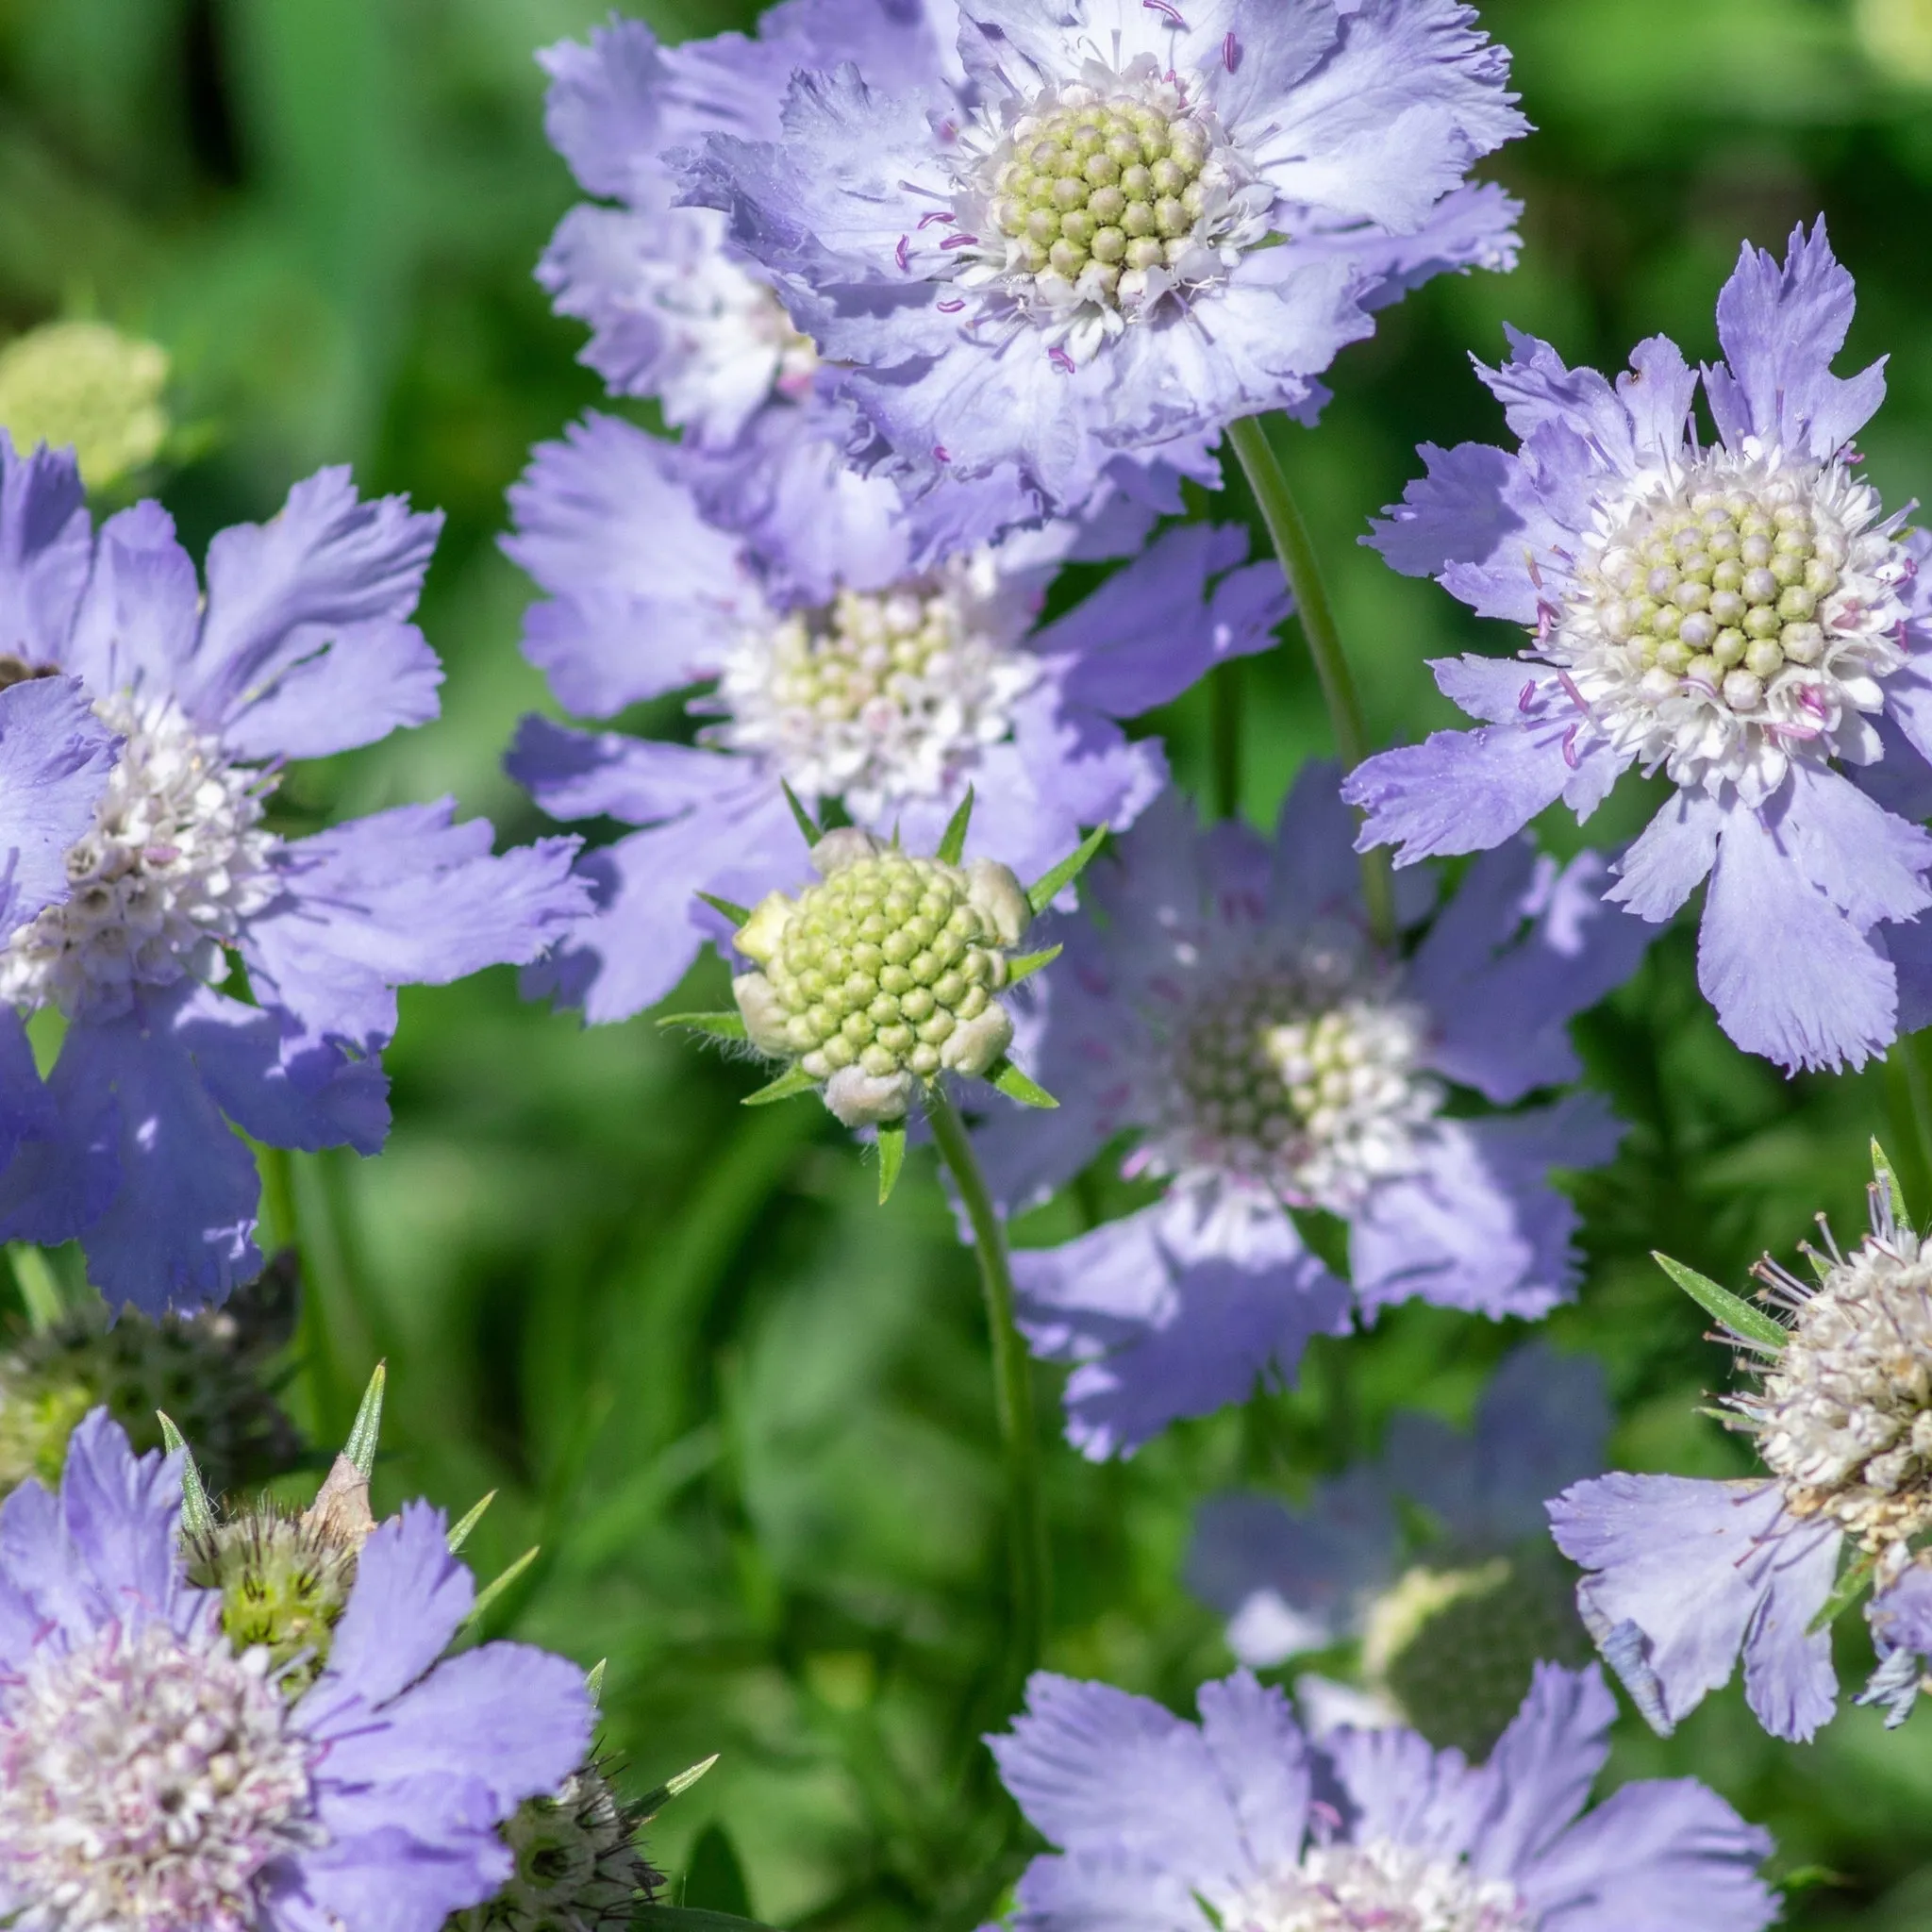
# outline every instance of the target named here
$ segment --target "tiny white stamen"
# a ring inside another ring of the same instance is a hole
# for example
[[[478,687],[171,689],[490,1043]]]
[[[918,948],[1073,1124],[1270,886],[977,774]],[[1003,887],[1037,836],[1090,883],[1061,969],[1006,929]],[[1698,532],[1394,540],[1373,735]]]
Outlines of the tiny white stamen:
[[[1479,1878],[1463,1861],[1378,1838],[1362,1844],[1336,1843],[1310,1846],[1295,1868],[1278,1873],[1219,1907],[1223,1932],[1531,1932],[1532,1921],[1514,1885],[1505,1880]]]

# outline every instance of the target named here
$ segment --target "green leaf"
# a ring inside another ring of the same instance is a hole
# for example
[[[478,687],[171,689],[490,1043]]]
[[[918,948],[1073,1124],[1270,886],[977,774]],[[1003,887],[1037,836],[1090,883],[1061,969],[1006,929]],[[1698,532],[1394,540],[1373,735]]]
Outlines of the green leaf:
[[[533,1545],[510,1564],[477,1593],[471,1608],[458,1626],[459,1630],[468,1630],[475,1626],[491,1607],[530,1566],[540,1554],[540,1546]]]
[[[771,1932],[758,1922],[734,1914],[705,1908],[652,1904],[639,1908],[631,1923],[632,1932]]]
[[[656,1024],[661,1027],[679,1026],[719,1039],[741,1041],[749,1038],[741,1014],[735,1010],[725,1011],[683,1013],[658,1017]]]
[[[729,921],[735,930],[742,927],[752,918],[752,910],[735,903],[704,891],[696,891],[695,896],[720,913]]]
[[[380,1430],[386,1386],[386,1362],[378,1362],[370,1379],[342,1454],[365,1480],[372,1477]]]
[[[664,1805],[691,1788],[718,1762],[720,1754],[713,1755],[686,1769],[646,1793],[638,1803],[638,1809],[646,1820],[656,1816]]]
[[[814,1089],[818,1082],[799,1065],[795,1064],[771,1082],[746,1098],[741,1104],[747,1107],[767,1106]]]
[[[1896,1221],[1904,1224],[1909,1221],[1903,1191],[1893,1167],[1875,1135],[1870,1142],[1874,1181],[1885,1186],[1888,1191],[1892,1213]]]
[[[1872,1582],[1877,1562],[1876,1554],[1861,1553],[1847,1568],[1824,1604],[1808,1624],[1807,1635],[1815,1634],[1828,1627],[1861,1597]]]
[[[751,1917],[749,1890],[740,1857],[725,1827],[715,1820],[699,1834],[691,1850],[686,1866],[682,1896],[699,1908],[723,1913],[742,1921]]]
[[[447,1533],[447,1546],[452,1555],[459,1551],[492,1503],[498,1491],[493,1489],[482,1497]]]
[[[586,1690],[593,1707],[600,1706],[602,1690],[608,1668],[608,1657],[600,1660],[586,1674]]]
[[[1064,888],[1079,876],[1107,838],[1108,828],[1103,825],[1096,828],[1073,854],[1053,868],[1027,890],[1027,898],[1035,915],[1043,912]]]
[[[788,783],[781,780],[781,789],[796,824],[808,845],[815,845],[824,835],[823,829],[807,811]]]
[[[939,859],[949,865],[957,865],[960,863],[974,805],[974,789],[969,786],[963,800],[950,820],[940,841],[937,854]]]
[[[1040,1109],[1056,1109],[1060,1103],[1004,1056],[984,1075],[990,1084],[1008,1097],[1025,1107]]]
[[[1722,1288],[1699,1273],[1656,1250],[1652,1257],[1671,1279],[1735,1336],[1780,1353],[1789,1340],[1788,1331],[1774,1319]]]
[[[1052,963],[1063,952],[1063,945],[1057,944],[1049,948],[1008,960],[1007,984],[1009,988]]]
[[[1824,1887],[1845,1888],[1853,1886],[1857,1881],[1847,1875],[1823,1865],[1813,1864],[1795,1869],[1784,1876],[1772,1879],[1774,1889],[1787,1897]]]
[[[188,1535],[196,1536],[211,1531],[215,1526],[215,1517],[192,1455],[178,1428],[166,1413],[157,1410],[164,1450],[169,1454],[179,1452],[183,1456],[181,1527]]]
[[[876,1131],[879,1164],[879,1205],[885,1206],[897,1183],[905,1159],[907,1144],[907,1125],[903,1119],[897,1122],[881,1124]]]

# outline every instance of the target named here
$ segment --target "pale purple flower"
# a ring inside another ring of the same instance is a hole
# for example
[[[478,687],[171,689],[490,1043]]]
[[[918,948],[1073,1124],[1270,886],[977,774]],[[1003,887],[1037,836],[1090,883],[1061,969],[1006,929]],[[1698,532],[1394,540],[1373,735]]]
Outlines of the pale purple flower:
[[[1106,526],[1057,524],[924,566],[918,514],[861,536],[847,525],[826,551],[834,588],[821,599],[795,591],[797,549],[827,543],[812,496],[790,507],[758,544],[711,519],[690,476],[704,458],[609,418],[594,417],[542,449],[510,498],[517,529],[505,546],[549,595],[526,621],[525,649],[568,710],[603,717],[645,698],[700,687],[687,708],[705,721],[694,747],[526,721],[509,758],[509,771],[558,818],[607,815],[642,828],[581,861],[599,902],[534,979],[599,1022],[624,1018],[658,1000],[677,983],[705,940],[729,931],[695,894],[752,904],[774,879],[799,876],[805,860],[783,783],[813,812],[836,798],[860,825],[929,852],[970,786],[976,796],[967,853],[994,857],[1030,880],[1049,871],[1095,824],[1124,827],[1167,781],[1158,742],[1128,740],[1118,722],[1169,701],[1224,658],[1265,649],[1289,605],[1277,565],[1245,565],[1246,535],[1197,525],[1170,530],[1072,611],[1042,625],[1040,602],[1062,560],[1113,550]]]
[[[75,1432],[58,1497],[30,1480],[0,1505],[0,1917],[36,1932],[109,1925],[127,1932],[438,1932],[449,1913],[488,1899],[509,1875],[512,1858],[494,1828],[525,1799],[552,1792],[580,1762],[591,1732],[591,1702],[576,1666],[522,1644],[492,1643],[438,1662],[475,1600],[472,1576],[448,1552],[442,1513],[415,1503],[369,1536],[322,1675],[292,1701],[256,1650],[237,1657],[222,1630],[219,1596],[187,1584],[175,1538],[181,1503],[181,1458],[134,1457],[120,1428],[97,1409]]]
[[[1702,376],[1720,440],[1703,442],[1691,413],[1699,378],[1667,339],[1643,342],[1614,387],[1592,370],[1567,370],[1546,343],[1512,335],[1512,360],[1484,375],[1522,447],[1424,449],[1429,470],[1371,540],[1398,571],[1433,575],[1480,614],[1535,625],[1535,641],[1514,661],[1470,656],[1433,666],[1443,691],[1483,724],[1371,758],[1350,779],[1345,795],[1367,811],[1364,843],[1396,843],[1398,863],[1494,846],[1558,799],[1586,819],[1628,767],[1663,771],[1677,789],[1620,862],[1610,897],[1643,921],[1667,922],[1708,876],[1700,937],[1699,981],[1733,1041],[1789,1068],[1855,1066],[1932,1015],[1932,925],[1912,924],[1931,902],[1932,837],[1885,807],[1924,782],[1932,738],[1932,683],[1914,661],[1932,637],[1932,588],[1919,578],[1932,538],[1906,531],[1859,475],[1852,439],[1877,408],[1885,388],[1879,365],[1846,380],[1830,374],[1854,315],[1853,281],[1830,253],[1822,221],[1809,238],[1799,228],[1784,266],[1748,246],[1716,309],[1726,361]]]
[[[1932,1262],[1909,1227],[1896,1222],[1886,1189],[1873,1189],[1871,1235],[1847,1257],[1833,1245],[1813,1286],[1765,1260],[1757,1271],[1789,1318],[1782,1346],[1731,1331],[1740,1351],[1758,1357],[1759,1388],[1726,1398],[1740,1427],[1753,1432],[1768,1478],[1729,1481],[1615,1474],[1571,1487],[1547,1506],[1558,1547],[1588,1572],[1577,1597],[1586,1624],[1652,1726],[1665,1733],[1729,1677],[1741,1652],[1747,1703],[1771,1734],[1807,1740],[1834,1712],[1837,1691],[1829,1625],[1815,1626],[1833,1598],[1847,1541],[1884,1591],[1907,1574],[1911,1540],[1932,1526],[1932,1407],[1925,1397],[1924,1363],[1932,1356]]]
[[[1772,1841],[1695,1780],[1630,1782],[1590,1808],[1590,1790],[1604,1766],[1615,1704],[1594,1670],[1578,1674],[1547,1665],[1483,1765],[1403,1730],[1337,1731],[1315,1742],[1303,1734],[1284,1696],[1242,1673],[1200,1688],[1198,1725],[1151,1701],[1099,1684],[1039,1674],[1011,1733],[990,1740],[1008,1790],[1055,1851],[1034,1859],[1019,1880],[1013,1932],[1087,1932],[1094,1926],[1132,1926],[1136,1932],[1328,1932],[1373,1925],[1392,1932],[1760,1932],[1776,1917],[1777,1901],[1757,1873]]]
[[[1070,1437],[1092,1457],[1129,1451],[1172,1422],[1244,1399],[1259,1381],[1291,1380],[1306,1340],[1413,1297],[1496,1317],[1538,1317],[1574,1291],[1576,1215],[1547,1173],[1608,1160],[1621,1132],[1596,1097],[1578,1093],[1522,1108],[1514,1104],[1579,1076],[1565,1025],[1635,970],[1646,937],[1602,907],[1603,860],[1588,853],[1562,870],[1518,841],[1476,865],[1406,959],[1385,958],[1367,938],[1348,817],[1331,766],[1307,767],[1286,803],[1274,844],[1234,824],[1201,833],[1171,794],[1087,873],[1082,913],[1043,931],[1068,949],[1053,972],[1017,992],[1018,1057],[1061,1105],[1050,1114],[998,1116],[980,1136],[996,1193],[1016,1211],[1063,1187],[1120,1134],[1133,1137],[1123,1173],[1164,1183],[1159,1201],[1058,1246],[1014,1254],[1023,1324],[1038,1354],[1077,1364],[1066,1390]],[[1320,1208],[1348,1222],[1352,1290],[1302,1243],[1289,1209]],[[1452,1082],[1514,1111],[1452,1114],[1443,1108]]]
[[[1324,397],[1317,378],[1342,346],[1373,332],[1373,309],[1443,269],[1513,264],[1515,204],[1466,179],[1474,161],[1525,129],[1507,87],[1507,57],[1474,31],[1471,9],[1441,0],[959,0],[958,66],[914,76],[861,49],[850,65],[826,60],[793,81],[780,130],[756,137],[719,132],[686,158],[691,198],[729,213],[732,240],[764,265],[792,318],[846,374],[843,390],[876,427],[909,490],[1018,472],[1058,507],[1083,505],[1114,460],[1189,437],[1211,441],[1231,420],[1282,407],[1310,416]]]
[[[283,763],[362,745],[436,715],[440,665],[409,619],[439,526],[397,499],[359,502],[345,471],[326,471],[298,486],[274,522],[223,531],[208,550],[206,593],[160,506],[144,502],[92,530],[72,455],[19,457],[0,442],[0,530],[23,533],[8,562],[18,581],[32,575],[9,648],[25,666],[77,677],[96,717],[124,740],[119,763],[62,855],[71,896],[9,924],[0,954],[0,1091],[25,1135],[0,1178],[0,1237],[53,1244],[78,1237],[110,1307],[128,1300],[150,1312],[221,1297],[262,1265],[252,1238],[258,1190],[255,1160],[234,1126],[273,1146],[379,1148],[389,1121],[380,1053],[394,1032],[398,985],[444,982],[495,962],[532,960],[584,900],[566,839],[492,858],[487,822],[454,823],[452,802],[397,808],[302,839],[282,838],[266,818]],[[58,1060],[42,1087],[15,1016],[53,1007],[67,1017]],[[237,958],[246,969],[246,992],[227,985]]]
[[[1908,1718],[1932,1669],[1932,1565],[1922,1557],[1867,1605],[1866,1614],[1879,1662],[1865,1691],[1856,1700],[1862,1705],[1884,1705],[1887,1728],[1895,1728]]]

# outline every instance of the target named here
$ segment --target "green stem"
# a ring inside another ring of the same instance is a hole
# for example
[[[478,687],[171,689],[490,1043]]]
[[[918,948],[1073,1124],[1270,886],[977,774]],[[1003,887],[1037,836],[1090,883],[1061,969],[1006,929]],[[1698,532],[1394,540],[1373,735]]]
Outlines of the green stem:
[[[1911,1183],[1906,1190],[1908,1210],[1922,1220],[1932,1202],[1932,1091],[1915,1036],[1906,1035],[1894,1041],[1885,1058],[1888,1096],[1896,1130],[1910,1137],[1906,1143],[1907,1157],[1912,1162]]]
[[[1032,1402],[1029,1356],[1015,1325],[1013,1283],[1001,1224],[963,1122],[941,1085],[929,1089],[929,1117],[938,1149],[952,1174],[972,1226],[991,1334],[997,1413],[1008,1464],[1011,1610],[1008,1688],[1014,1702],[1042,1653],[1048,1615],[1048,1548]]]
[[[1216,817],[1226,820],[1238,816],[1241,808],[1243,729],[1241,659],[1230,658],[1218,667],[1209,681],[1211,748]]]
[[[1297,616],[1321,686],[1336,746],[1345,774],[1365,759],[1370,748],[1359,700],[1310,535],[1259,418],[1246,418],[1231,425],[1227,437],[1245,473],[1294,597]],[[1361,855],[1363,888],[1371,932],[1380,945],[1392,947],[1397,938],[1391,867],[1386,847]]]
[[[355,1409],[331,1341],[331,1325],[326,1317],[311,1242],[306,1240],[297,1200],[292,1157],[288,1149],[264,1144],[258,1147],[263,1207],[274,1246],[292,1249],[297,1258],[301,1295],[297,1319],[297,1349],[308,1392],[309,1424],[317,1441],[333,1444],[342,1439]]]

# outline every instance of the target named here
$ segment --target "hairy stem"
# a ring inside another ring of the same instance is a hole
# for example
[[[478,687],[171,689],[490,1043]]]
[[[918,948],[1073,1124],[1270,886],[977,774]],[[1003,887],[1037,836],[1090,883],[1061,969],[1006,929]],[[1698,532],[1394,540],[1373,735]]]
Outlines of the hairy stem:
[[[1368,757],[1369,745],[1359,700],[1309,533],[1259,418],[1247,418],[1232,424],[1227,436],[1248,479],[1295,600],[1296,613],[1322,689],[1337,750],[1345,774]],[[1364,897],[1371,932],[1379,945],[1393,946],[1397,936],[1391,865],[1387,848],[1377,848],[1361,855]]]
[[[1010,1709],[1041,1654],[1048,1614],[1048,1552],[1027,1350],[1015,1325],[1013,1283],[1001,1224],[964,1124],[942,1086],[930,1090],[929,1117],[939,1152],[953,1176],[972,1226],[991,1335],[997,1412],[1007,1463],[1011,1606],[1008,1686]]]

